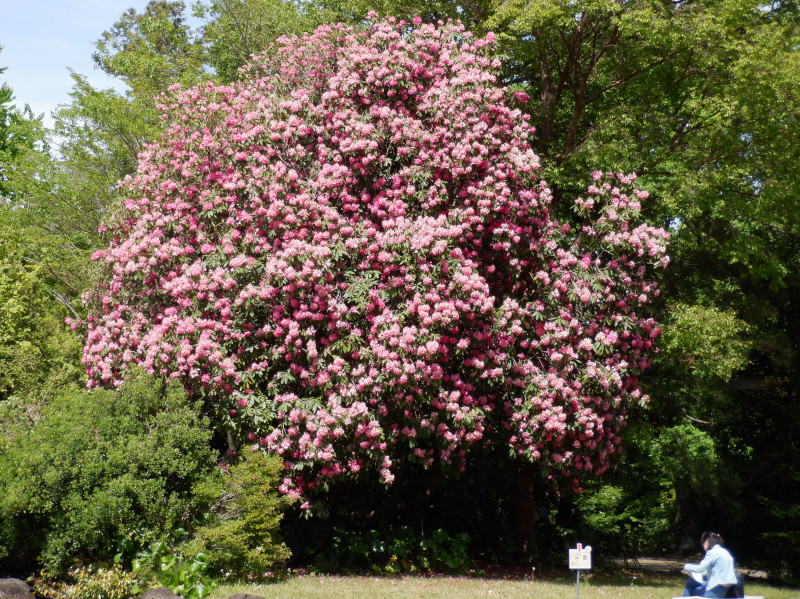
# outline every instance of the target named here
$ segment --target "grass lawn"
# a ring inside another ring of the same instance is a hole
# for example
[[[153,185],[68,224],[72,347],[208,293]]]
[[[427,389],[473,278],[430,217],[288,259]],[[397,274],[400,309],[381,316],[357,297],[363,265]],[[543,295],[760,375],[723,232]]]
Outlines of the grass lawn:
[[[432,577],[414,576],[390,577],[301,575],[280,583],[243,586],[221,586],[214,591],[209,599],[225,599],[234,593],[246,593],[270,599],[508,599],[573,599],[576,595],[575,580],[566,578],[557,580],[515,580],[491,578],[436,576]],[[667,574],[631,574],[613,578],[589,575],[588,580],[582,579],[579,590],[579,599],[669,599],[682,593],[683,577]],[[745,589],[748,595],[761,595],[768,599],[800,599],[800,589],[775,587],[748,581]]]

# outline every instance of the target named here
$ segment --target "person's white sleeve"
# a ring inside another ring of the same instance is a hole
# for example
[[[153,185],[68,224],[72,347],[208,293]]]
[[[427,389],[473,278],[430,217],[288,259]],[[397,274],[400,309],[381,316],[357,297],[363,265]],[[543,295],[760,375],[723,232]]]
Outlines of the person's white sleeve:
[[[698,564],[685,564],[684,569],[688,572],[692,572],[708,574],[710,570],[714,560],[712,556],[707,552],[703,560]]]

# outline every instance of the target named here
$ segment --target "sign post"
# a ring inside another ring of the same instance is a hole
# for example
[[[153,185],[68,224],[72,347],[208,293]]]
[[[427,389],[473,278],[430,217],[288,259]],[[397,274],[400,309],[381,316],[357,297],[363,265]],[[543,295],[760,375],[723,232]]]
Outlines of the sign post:
[[[591,569],[591,546],[583,547],[582,544],[578,543],[575,549],[568,549],[569,568],[576,570],[576,599],[579,599],[579,591],[580,571]]]

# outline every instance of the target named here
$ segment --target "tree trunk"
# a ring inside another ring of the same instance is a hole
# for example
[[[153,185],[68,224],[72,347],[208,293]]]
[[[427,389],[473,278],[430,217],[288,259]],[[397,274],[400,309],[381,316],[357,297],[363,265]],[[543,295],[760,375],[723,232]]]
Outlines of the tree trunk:
[[[517,470],[513,490],[510,513],[511,526],[514,536],[515,543],[525,556],[534,558],[537,552],[535,523],[536,517],[535,484],[529,468],[522,464]]]

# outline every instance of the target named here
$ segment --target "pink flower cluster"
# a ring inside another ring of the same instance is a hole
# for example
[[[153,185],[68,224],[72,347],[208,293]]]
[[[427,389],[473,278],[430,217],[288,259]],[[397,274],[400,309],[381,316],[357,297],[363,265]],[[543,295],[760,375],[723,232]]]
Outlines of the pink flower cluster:
[[[549,214],[550,191],[536,176],[539,161],[528,142],[533,131],[525,115],[509,106],[520,100],[498,86],[486,40],[476,40],[458,24],[425,25],[374,19],[366,30],[330,25],[302,38],[280,39],[277,57],[253,60],[237,85],[172,89],[162,102],[167,131],[141,155],[138,172],[121,183],[128,198],[109,227],[112,243],[94,256],[106,271],[105,281],[93,294],[84,359],[91,385],[117,386],[129,364],[178,379],[216,409],[220,424],[231,427],[245,440],[285,458],[284,493],[306,494],[329,479],[371,470],[391,483],[398,458],[428,466],[438,461],[463,468],[468,449],[486,443],[506,443],[520,458],[537,462],[571,481],[603,470],[618,447],[627,401],[642,399],[635,376],[648,364],[660,329],[646,313],[657,290],[651,271],[667,264],[665,231],[640,223],[640,203],[647,195],[631,189],[632,177],[597,172],[585,198],[575,201],[581,228],[560,224]]]

